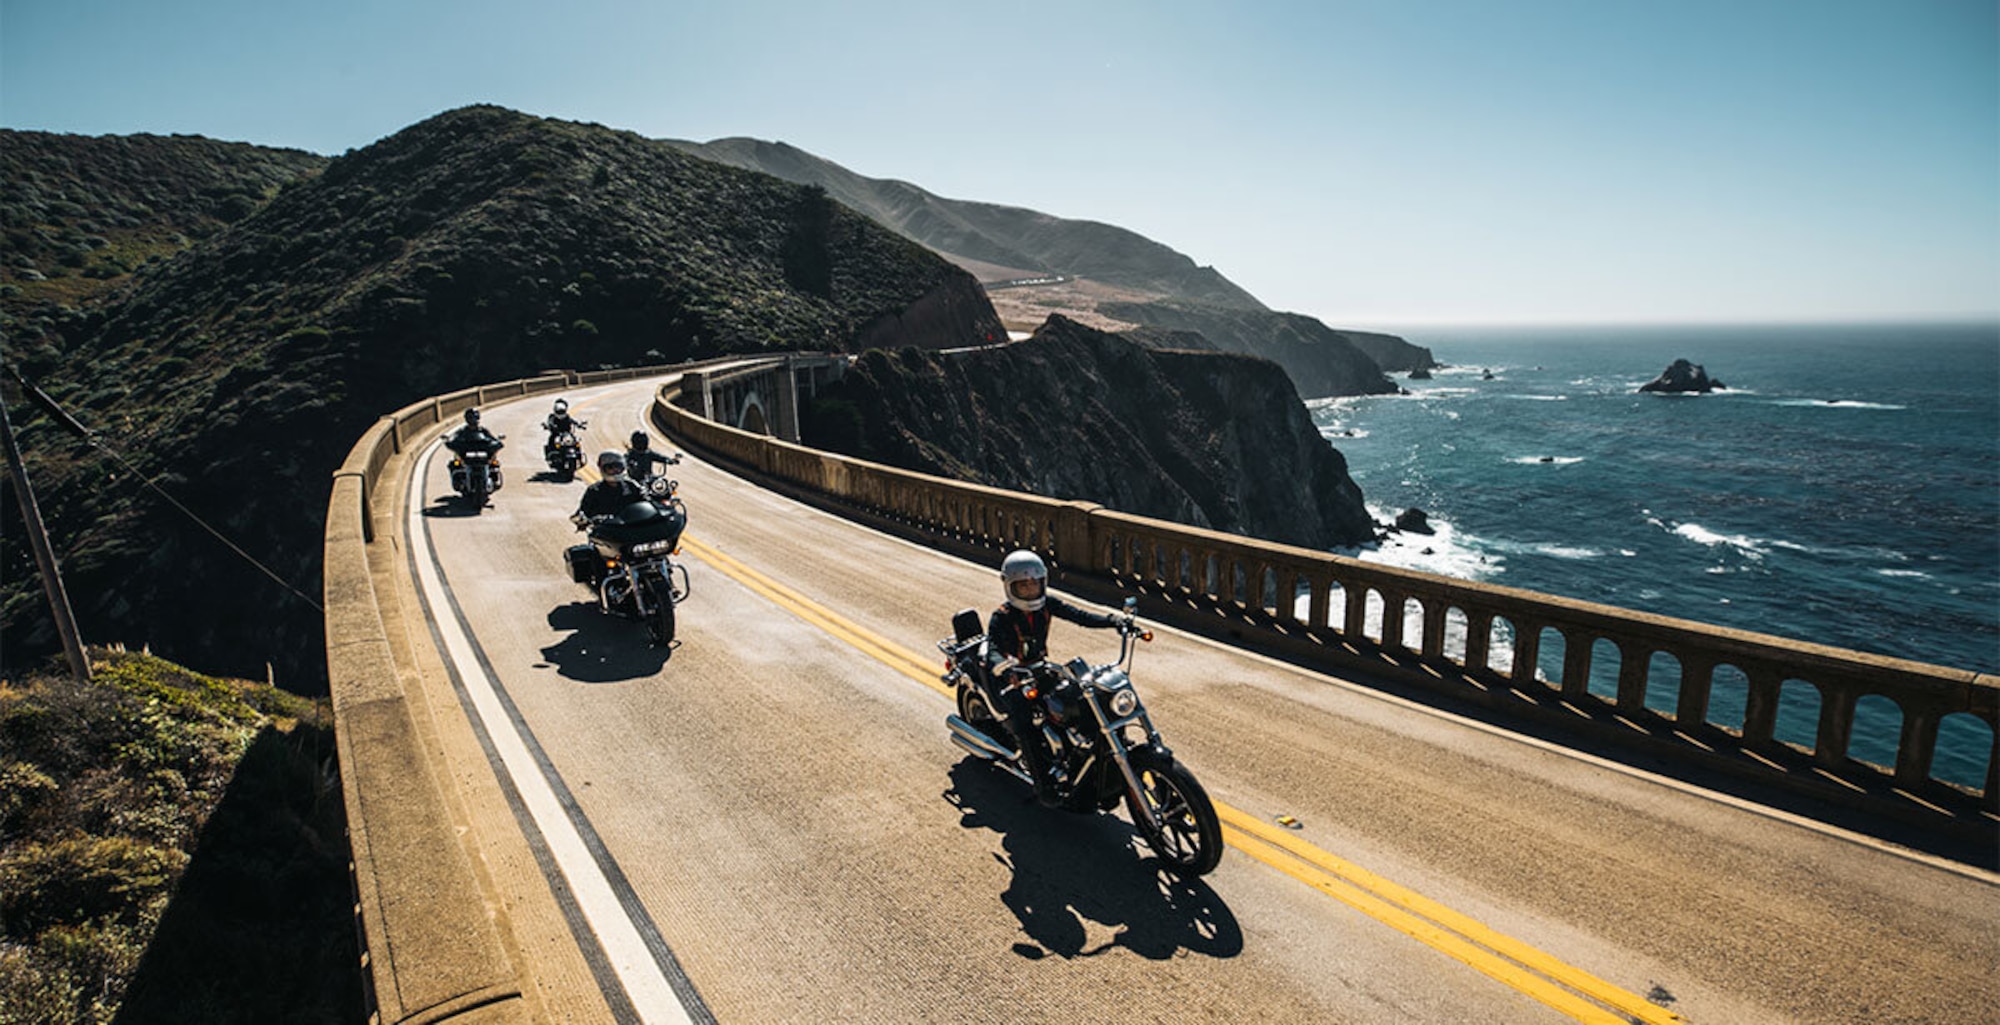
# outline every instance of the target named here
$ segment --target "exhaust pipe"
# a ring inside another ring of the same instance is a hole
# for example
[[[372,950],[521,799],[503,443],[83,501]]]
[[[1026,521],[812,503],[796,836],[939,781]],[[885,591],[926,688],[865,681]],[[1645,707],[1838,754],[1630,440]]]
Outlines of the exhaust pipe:
[[[946,723],[951,732],[951,739],[969,752],[981,758],[1011,763],[1017,759],[1016,752],[983,733],[960,717],[954,714],[947,716]]]

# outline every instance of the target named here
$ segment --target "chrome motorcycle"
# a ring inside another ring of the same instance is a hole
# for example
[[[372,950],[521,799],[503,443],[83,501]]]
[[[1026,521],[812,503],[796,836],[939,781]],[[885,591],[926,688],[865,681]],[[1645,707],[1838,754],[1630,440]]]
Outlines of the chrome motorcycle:
[[[1221,826],[1211,800],[1189,769],[1174,758],[1151,721],[1128,675],[1138,642],[1153,638],[1128,616],[1137,600],[1126,599],[1127,619],[1119,625],[1120,649],[1117,661],[1093,666],[1081,658],[1023,664],[1008,658],[988,669],[988,641],[976,610],[966,609],[952,618],[954,635],[937,643],[947,660],[943,681],[954,688],[958,712],[946,718],[951,740],[973,756],[990,762],[1026,783],[1033,781],[1000,712],[996,688],[1020,687],[1029,704],[1036,733],[1024,742],[1046,744],[1062,805],[1074,811],[1110,811],[1123,802],[1140,835],[1173,874],[1193,878],[1214,870],[1222,853]]]
[[[613,515],[591,519],[579,515],[572,518],[579,530],[587,530],[589,542],[567,548],[566,559],[573,582],[592,587],[605,613],[638,620],[646,625],[652,645],[670,647],[676,634],[676,606],[688,597],[691,590],[686,567],[673,561],[688,519],[684,504],[666,488],[643,500],[632,502]]]

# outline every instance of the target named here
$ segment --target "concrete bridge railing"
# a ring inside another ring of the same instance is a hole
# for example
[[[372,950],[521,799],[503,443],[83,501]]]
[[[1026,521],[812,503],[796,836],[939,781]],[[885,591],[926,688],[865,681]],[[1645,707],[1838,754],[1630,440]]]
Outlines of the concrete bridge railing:
[[[655,422],[689,446],[754,471],[777,486],[961,553],[995,556],[1015,546],[1039,551],[1073,591],[1142,595],[1151,616],[1310,664],[1364,672],[1592,735],[1608,746],[1635,748],[1795,790],[1870,814],[1987,839],[2000,831],[2000,677],[1842,649],[1540,593],[1460,580],[1111,511],[1092,504],[1021,494],[879,465],[749,433],[703,419],[678,405],[675,385],[667,386],[654,403]],[[1989,751],[1983,785],[1967,786],[1933,778],[1940,726],[1952,715],[1983,725]],[[1877,765],[1853,756],[1857,711],[1866,702],[1900,720],[1892,756]],[[1780,704],[1818,701],[1812,737],[1780,737]],[[1730,702],[1716,700],[1719,679],[1730,680]]]

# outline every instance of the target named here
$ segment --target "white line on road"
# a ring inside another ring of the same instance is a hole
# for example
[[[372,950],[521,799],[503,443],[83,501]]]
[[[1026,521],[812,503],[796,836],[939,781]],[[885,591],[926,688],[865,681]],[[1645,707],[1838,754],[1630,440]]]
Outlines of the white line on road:
[[[476,710],[478,718],[560,870],[627,995],[644,1021],[682,1025],[693,1023],[609,881],[566,812],[504,706],[451,607],[432,559],[420,500],[410,503],[408,533],[420,585],[433,611],[433,622]],[[427,479],[435,443],[417,461],[417,482]]]

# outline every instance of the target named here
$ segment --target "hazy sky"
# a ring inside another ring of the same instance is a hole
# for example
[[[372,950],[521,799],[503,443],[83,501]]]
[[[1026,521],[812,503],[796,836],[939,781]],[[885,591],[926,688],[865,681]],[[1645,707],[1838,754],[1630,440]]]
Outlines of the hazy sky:
[[[1318,315],[1336,325],[1404,327],[1428,323],[1962,317],[2000,320],[2000,17],[1995,0],[1377,0],[1012,3],[735,0],[712,2],[341,0],[0,0],[0,126],[77,133],[186,133],[338,155],[449,108],[482,102],[661,137],[781,139],[868,176],[904,179],[947,197],[998,202],[1128,227],[1210,265],[1275,307]]]

